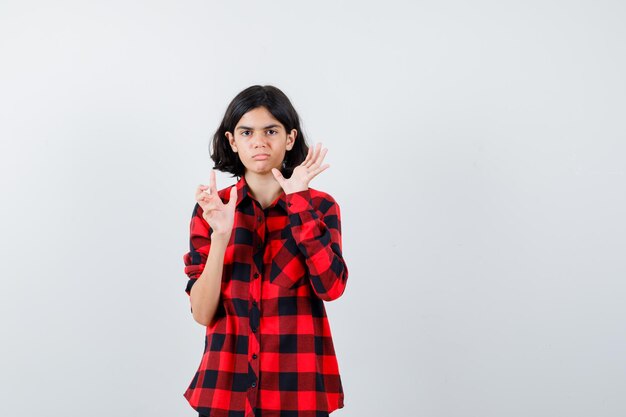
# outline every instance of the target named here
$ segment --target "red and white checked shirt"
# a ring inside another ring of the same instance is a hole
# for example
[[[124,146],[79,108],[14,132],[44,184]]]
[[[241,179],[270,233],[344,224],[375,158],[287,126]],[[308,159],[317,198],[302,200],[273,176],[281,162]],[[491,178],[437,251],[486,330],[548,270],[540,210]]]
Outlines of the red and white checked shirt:
[[[344,406],[344,395],[329,324],[323,301],[335,300],[344,293],[349,272],[342,256],[340,208],[329,194],[311,188],[291,194],[283,193],[265,210],[250,194],[244,176],[236,183],[238,199],[235,212],[234,228],[225,254],[219,306],[213,320],[206,328],[205,347],[199,367],[184,395],[192,407],[200,413],[212,417],[320,417]],[[184,255],[185,271],[189,279],[186,289],[187,295],[203,270],[210,248],[210,225],[202,218],[203,209],[196,202],[190,224],[190,251]],[[228,202],[230,186],[217,191],[223,202]]]

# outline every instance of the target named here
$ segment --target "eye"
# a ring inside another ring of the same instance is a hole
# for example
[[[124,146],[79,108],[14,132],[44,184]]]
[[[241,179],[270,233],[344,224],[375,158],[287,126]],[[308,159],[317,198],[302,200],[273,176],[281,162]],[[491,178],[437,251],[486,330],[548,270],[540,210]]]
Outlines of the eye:
[[[270,132],[274,132],[269,134],[271,134],[271,135],[279,133],[276,131],[271,129],[267,131]]]
[[[245,134],[251,131],[248,130],[244,130],[246,131],[242,131],[241,134],[243,136],[248,136]]]

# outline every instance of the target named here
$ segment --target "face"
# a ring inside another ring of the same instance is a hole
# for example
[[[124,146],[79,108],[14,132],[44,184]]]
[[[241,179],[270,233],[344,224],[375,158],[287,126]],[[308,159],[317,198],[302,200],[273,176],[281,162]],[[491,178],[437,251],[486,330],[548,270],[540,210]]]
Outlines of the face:
[[[233,151],[238,154],[247,172],[251,171],[260,174],[271,174],[271,169],[276,168],[280,170],[286,151],[292,149],[297,135],[296,128],[287,133],[285,127],[264,107],[259,107],[249,111],[243,115],[235,127],[234,132],[225,132]]]

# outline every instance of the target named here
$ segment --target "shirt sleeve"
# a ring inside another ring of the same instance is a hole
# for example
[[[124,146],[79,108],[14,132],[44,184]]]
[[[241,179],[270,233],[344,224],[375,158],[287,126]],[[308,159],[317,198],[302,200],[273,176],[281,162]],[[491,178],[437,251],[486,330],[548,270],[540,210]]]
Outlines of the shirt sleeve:
[[[319,298],[325,301],[331,301],[340,297],[344,292],[348,277],[348,270],[342,254],[340,207],[333,198],[326,194],[317,205],[318,211],[314,210],[310,189],[286,195],[287,208],[293,237],[304,256],[309,273],[313,290]]]
[[[191,288],[204,269],[210,248],[210,240],[211,228],[202,215],[203,211],[197,202],[191,216],[190,227],[189,252],[185,253],[183,257],[184,265],[184,271],[188,278],[187,285],[185,289],[186,293],[190,296]]]

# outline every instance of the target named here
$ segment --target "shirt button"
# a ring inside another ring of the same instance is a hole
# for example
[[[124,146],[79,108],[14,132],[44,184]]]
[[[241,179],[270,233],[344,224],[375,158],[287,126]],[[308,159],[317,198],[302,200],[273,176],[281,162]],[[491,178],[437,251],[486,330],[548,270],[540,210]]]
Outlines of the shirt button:
[[[254,275],[254,278],[258,278],[259,276],[258,272],[257,274],[256,272]]]
[[[252,304],[254,305],[252,306],[257,306],[257,301],[255,300],[253,300]]]
[[[252,328],[252,332],[256,333],[257,329],[256,328]]]
[[[262,220],[262,216],[258,216],[257,219],[260,223]]]
[[[256,382],[253,382],[251,385],[253,388],[256,387]]]
[[[252,357],[253,359],[257,359],[257,355],[255,354],[253,354]]]

